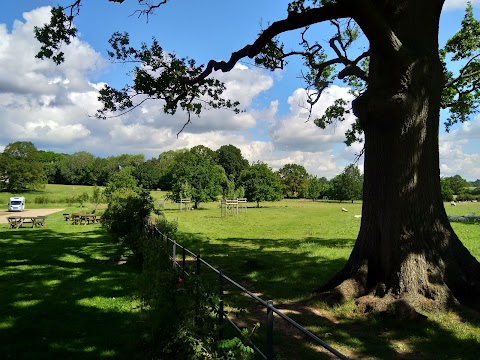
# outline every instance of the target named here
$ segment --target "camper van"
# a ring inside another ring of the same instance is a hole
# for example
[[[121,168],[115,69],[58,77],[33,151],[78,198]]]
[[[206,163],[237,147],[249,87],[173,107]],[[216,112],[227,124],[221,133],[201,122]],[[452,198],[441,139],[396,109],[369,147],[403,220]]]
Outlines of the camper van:
[[[8,204],[8,211],[24,211],[25,207],[25,198],[23,197],[11,197]]]

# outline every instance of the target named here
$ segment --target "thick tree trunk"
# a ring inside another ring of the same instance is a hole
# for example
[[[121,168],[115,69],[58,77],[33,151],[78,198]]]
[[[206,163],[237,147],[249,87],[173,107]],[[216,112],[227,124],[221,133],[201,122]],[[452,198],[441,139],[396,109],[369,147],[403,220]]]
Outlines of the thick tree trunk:
[[[403,3],[396,10],[386,9],[385,13],[389,23],[407,50],[403,59],[388,59],[372,46],[368,91],[354,102],[354,110],[363,125],[365,136],[365,154],[362,223],[356,244],[346,265],[321,291],[333,290],[332,295],[344,297],[359,297],[370,294],[379,297],[388,295],[393,299],[403,298],[416,307],[427,304],[442,307],[459,302],[474,306],[479,303],[480,264],[466,249],[452,230],[443,205],[440,188],[438,137],[441,90],[443,86],[442,70],[438,55],[438,24],[440,12],[439,6],[433,1],[408,0],[394,3]]]

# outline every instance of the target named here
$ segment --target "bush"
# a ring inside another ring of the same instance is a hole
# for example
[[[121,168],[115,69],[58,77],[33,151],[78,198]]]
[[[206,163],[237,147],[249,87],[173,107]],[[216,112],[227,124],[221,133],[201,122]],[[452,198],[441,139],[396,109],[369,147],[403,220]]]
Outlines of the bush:
[[[122,188],[116,190],[110,194],[108,206],[101,218],[104,226],[117,241],[121,242],[130,248],[135,255],[139,255],[140,260],[142,258],[141,251],[141,242],[144,236],[144,226],[146,221],[153,209],[153,199],[149,192],[141,189],[136,191],[130,189]]]
[[[236,338],[218,342],[218,327],[216,306],[218,299],[212,290],[197,276],[183,277],[180,271],[171,267],[171,263],[166,253],[161,239],[155,238],[146,238],[142,244],[144,257],[143,270],[139,280],[141,295],[143,300],[144,330],[142,335],[148,358],[159,359],[249,359],[253,358],[253,350],[249,347],[243,345],[240,339]],[[176,228],[176,224],[170,224],[165,221],[162,223],[166,232]]]
[[[53,202],[46,196],[39,196],[34,198],[34,203],[37,204],[47,204]]]

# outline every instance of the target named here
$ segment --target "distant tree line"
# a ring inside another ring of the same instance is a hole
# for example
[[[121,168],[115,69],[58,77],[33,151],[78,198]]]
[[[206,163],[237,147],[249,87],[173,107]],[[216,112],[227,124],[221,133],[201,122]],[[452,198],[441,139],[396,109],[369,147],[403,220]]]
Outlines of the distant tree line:
[[[470,183],[459,175],[455,175],[451,177],[441,177],[441,190],[444,201],[450,201],[454,200],[461,201],[465,201],[480,200],[480,180],[478,179]]]
[[[341,173],[329,181],[324,177],[311,176],[301,164],[287,164],[275,172],[266,164],[262,162],[249,163],[243,156],[240,149],[232,145],[225,145],[214,151],[202,144],[189,149],[172,150],[161,153],[158,157],[147,160],[143,154],[127,154],[102,158],[85,151],[67,154],[38,150],[32,142],[16,142],[8,145],[0,156],[0,189],[4,191],[17,192],[38,189],[46,184],[85,185],[107,187],[106,192],[112,192],[116,189],[107,189],[113,183],[120,183],[124,187],[139,187],[150,190],[159,189],[169,192],[170,199],[190,198],[196,208],[201,202],[216,201],[219,197],[230,198],[245,197],[259,206],[260,202],[279,200],[284,197],[289,198],[308,198],[315,201],[326,197],[341,201],[362,199],[363,178],[356,166],[350,165]]]

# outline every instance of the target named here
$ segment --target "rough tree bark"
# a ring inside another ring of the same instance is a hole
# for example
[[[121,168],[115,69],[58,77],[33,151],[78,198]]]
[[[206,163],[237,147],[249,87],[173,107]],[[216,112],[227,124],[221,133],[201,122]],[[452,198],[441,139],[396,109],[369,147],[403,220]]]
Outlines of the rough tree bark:
[[[443,204],[440,190],[438,136],[439,130],[440,97],[444,81],[438,53],[438,28],[442,1],[391,1],[387,4],[396,8],[384,9],[383,14],[391,27],[408,50],[400,58],[391,58],[372,46],[371,54],[368,91],[354,102],[354,111],[362,123],[365,135],[364,190],[361,228],[355,246],[345,267],[327,284],[318,290],[329,291],[332,298],[359,297],[373,294],[376,298],[388,295],[390,299],[402,299],[414,306],[449,306],[458,302],[473,306],[479,305],[480,264],[462,244],[450,226]]]

